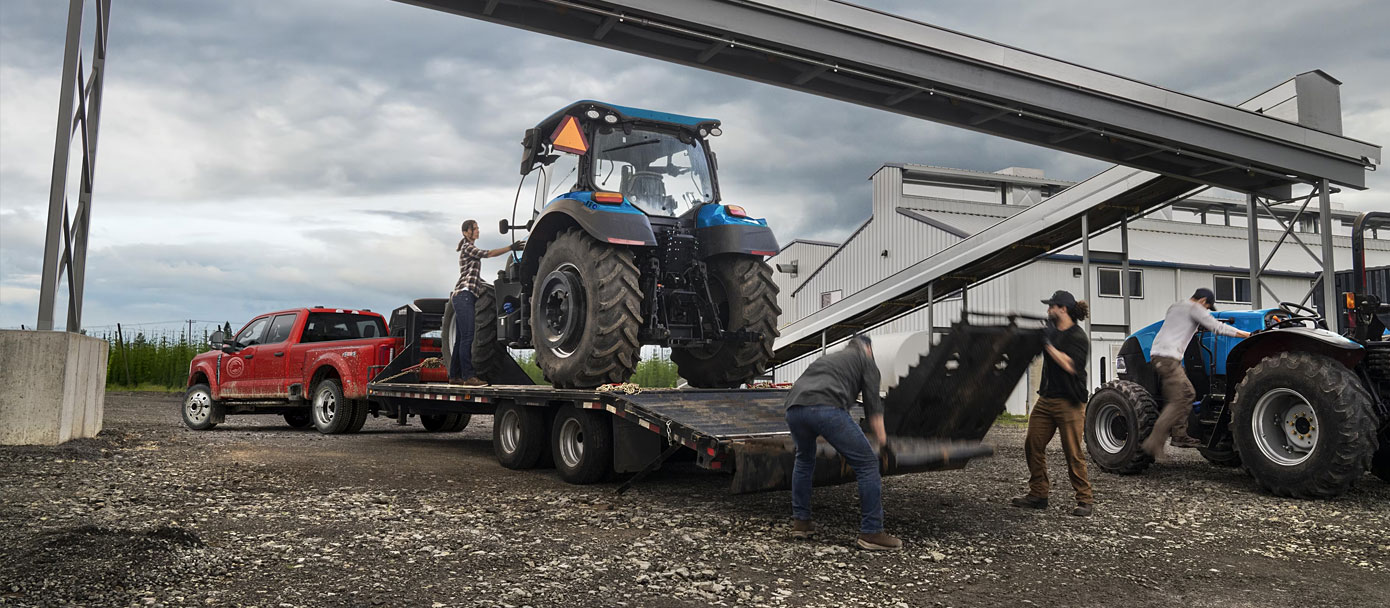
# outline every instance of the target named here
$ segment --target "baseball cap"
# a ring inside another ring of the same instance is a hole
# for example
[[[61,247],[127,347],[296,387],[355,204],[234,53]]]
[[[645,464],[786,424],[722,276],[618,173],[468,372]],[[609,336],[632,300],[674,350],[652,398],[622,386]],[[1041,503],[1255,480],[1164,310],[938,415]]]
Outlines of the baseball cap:
[[[1070,310],[1076,306],[1077,302],[1075,298],[1070,292],[1063,290],[1057,290],[1050,298],[1041,301],[1043,304],[1061,306]]]
[[[1207,302],[1207,309],[1215,312],[1216,308],[1214,304],[1215,300],[1215,296],[1211,289],[1204,288],[1198,288],[1191,297],[1192,300],[1205,298]]]

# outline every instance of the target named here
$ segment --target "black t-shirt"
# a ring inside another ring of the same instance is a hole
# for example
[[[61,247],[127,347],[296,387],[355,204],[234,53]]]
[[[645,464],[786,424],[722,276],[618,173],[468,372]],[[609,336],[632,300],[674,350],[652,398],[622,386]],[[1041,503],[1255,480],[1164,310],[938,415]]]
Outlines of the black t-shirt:
[[[1079,325],[1074,325],[1066,331],[1052,330],[1052,343],[1057,349],[1070,358],[1076,374],[1068,374],[1046,351],[1043,356],[1044,361],[1038,393],[1043,398],[1061,398],[1080,403],[1086,402],[1088,395],[1086,388],[1086,367],[1089,349],[1089,339]]]

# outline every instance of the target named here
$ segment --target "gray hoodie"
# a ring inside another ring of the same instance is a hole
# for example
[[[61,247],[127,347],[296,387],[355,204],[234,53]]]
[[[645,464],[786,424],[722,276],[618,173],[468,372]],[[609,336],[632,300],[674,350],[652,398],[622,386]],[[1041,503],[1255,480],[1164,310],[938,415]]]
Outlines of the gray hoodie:
[[[882,415],[883,408],[879,394],[880,372],[875,362],[862,348],[851,346],[841,351],[825,355],[813,362],[794,384],[785,402],[788,408],[795,405],[829,405],[848,410],[854,405],[857,395],[862,394],[863,408],[866,416]]]
[[[1162,325],[1151,346],[1151,357],[1161,356],[1173,359],[1182,360],[1188,345],[1199,326],[1221,335],[1234,337],[1239,335],[1237,329],[1219,321],[1202,305],[1191,300],[1185,300],[1176,303],[1168,308]]]

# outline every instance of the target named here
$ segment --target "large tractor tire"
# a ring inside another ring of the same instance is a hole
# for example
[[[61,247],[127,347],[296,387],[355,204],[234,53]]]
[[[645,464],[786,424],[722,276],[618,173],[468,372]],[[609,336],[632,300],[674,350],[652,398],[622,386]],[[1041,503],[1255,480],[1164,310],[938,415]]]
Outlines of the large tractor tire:
[[[1264,359],[1250,369],[1236,389],[1233,416],[1233,435],[1244,465],[1261,487],[1278,496],[1306,498],[1327,498],[1344,494],[1368,467],[1377,447],[1370,398],[1353,372],[1331,358],[1304,352],[1282,352]]]
[[[446,301],[443,314],[441,321],[440,336],[440,357],[447,371],[451,367],[455,337],[455,318],[453,306],[452,297],[448,297]]]
[[[606,479],[613,470],[613,429],[611,420],[605,412],[581,409],[571,406],[563,406],[556,414],[551,430],[551,446],[554,464],[562,479],[570,483],[582,485],[595,483]]]
[[[1374,474],[1385,482],[1390,483],[1390,440],[1383,440],[1380,447],[1373,457],[1370,470]]]
[[[603,384],[625,382],[635,370],[641,352],[638,337],[641,297],[638,280],[639,273],[631,253],[624,248],[597,241],[578,228],[570,228],[560,233],[548,246],[539,264],[532,300],[532,332],[537,364],[547,378],[556,388],[592,388]]]
[[[746,342],[718,342],[706,347],[673,349],[671,359],[677,364],[679,373],[691,386],[702,388],[732,388],[749,381],[765,371],[767,361],[772,357],[774,341],[778,336],[777,321],[781,311],[776,300],[779,290],[772,277],[772,268],[759,257],[737,254],[718,256],[709,261],[710,291],[724,329],[731,331],[745,330],[761,333],[761,340]]]
[[[474,337],[471,347],[472,363],[477,377],[490,382],[497,380],[500,376],[501,361],[497,341],[497,310],[495,290],[492,286],[480,285],[475,302]]]
[[[1089,457],[1100,469],[1112,473],[1126,475],[1140,473],[1153,463],[1153,457],[1143,450],[1141,443],[1151,434],[1160,411],[1151,394],[1139,384],[1123,380],[1111,380],[1095,392],[1087,405],[1084,430],[1084,436]]]

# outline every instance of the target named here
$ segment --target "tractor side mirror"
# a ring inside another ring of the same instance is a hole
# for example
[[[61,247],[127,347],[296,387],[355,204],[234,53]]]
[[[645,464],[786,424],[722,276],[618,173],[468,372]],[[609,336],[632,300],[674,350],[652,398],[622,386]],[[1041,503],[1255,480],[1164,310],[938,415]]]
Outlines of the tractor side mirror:
[[[514,230],[523,230],[530,231],[532,228],[534,223],[534,219],[528,221],[523,225],[513,225],[506,219],[502,219],[499,223],[500,233],[505,234]]]
[[[523,138],[521,142],[524,150],[520,168],[520,174],[524,176],[530,173],[538,161],[537,156],[539,148],[539,135],[537,129],[531,128],[525,131]]]

